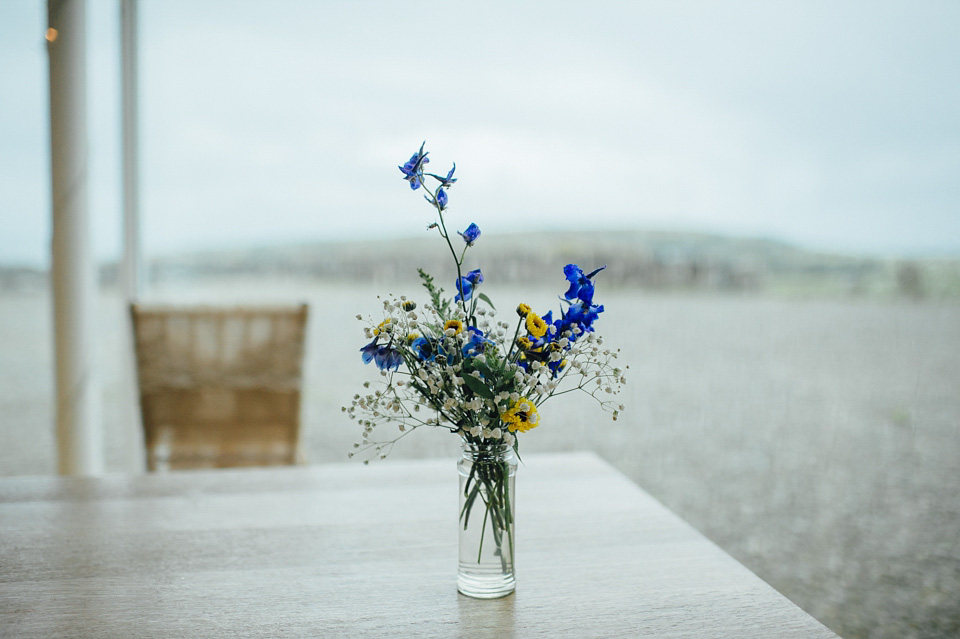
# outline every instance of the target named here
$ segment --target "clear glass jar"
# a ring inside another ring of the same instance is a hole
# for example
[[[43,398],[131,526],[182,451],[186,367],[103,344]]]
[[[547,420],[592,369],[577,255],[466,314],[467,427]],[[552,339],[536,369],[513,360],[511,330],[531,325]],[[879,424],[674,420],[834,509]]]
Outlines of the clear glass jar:
[[[478,444],[464,442],[458,466],[459,478],[459,556],[458,589],[462,594],[476,598],[496,598],[506,596],[515,590],[514,562],[515,558],[514,513],[515,479],[517,459],[513,448],[502,443]]]

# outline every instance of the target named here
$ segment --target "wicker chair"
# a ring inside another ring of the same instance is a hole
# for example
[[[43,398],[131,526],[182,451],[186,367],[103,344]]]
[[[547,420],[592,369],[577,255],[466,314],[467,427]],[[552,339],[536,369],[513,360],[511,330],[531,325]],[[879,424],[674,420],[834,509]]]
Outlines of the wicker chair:
[[[294,464],[299,462],[300,394],[307,306],[223,308],[130,305],[132,317],[147,463],[149,471],[176,469]]]

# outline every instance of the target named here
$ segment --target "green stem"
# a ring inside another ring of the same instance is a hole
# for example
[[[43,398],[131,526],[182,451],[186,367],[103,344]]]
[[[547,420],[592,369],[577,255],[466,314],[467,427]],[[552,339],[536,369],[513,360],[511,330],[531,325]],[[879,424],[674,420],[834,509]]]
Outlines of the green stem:
[[[456,285],[457,291],[460,295],[460,303],[466,316],[468,314],[465,297],[462,290],[462,282],[461,261],[457,256],[456,251],[451,241],[446,227],[442,209],[437,201],[436,192],[431,193],[432,198],[431,202],[437,210],[442,235],[446,241],[456,265],[457,275]]]
[[[482,524],[481,532],[481,536],[479,545],[478,556],[477,560],[478,564],[481,562],[483,544],[485,535],[486,525],[487,520],[490,509],[490,504],[491,503],[487,502],[487,506],[485,510],[484,517]]]
[[[520,329],[523,325],[525,319],[521,317],[515,330],[515,333],[506,357],[509,362],[511,356],[513,352],[514,347],[516,346],[516,342],[519,335]]]
[[[477,502],[478,494],[485,505],[477,558],[479,564],[482,560],[482,551],[485,540],[487,523],[489,522],[494,542],[504,571],[508,570],[514,560],[513,516],[511,512],[511,501],[509,493],[509,463],[492,458],[492,453],[477,452],[477,458],[473,462],[464,486],[465,503],[461,511],[461,518],[464,523],[464,530],[467,530],[470,512]],[[504,548],[505,542],[510,547]]]

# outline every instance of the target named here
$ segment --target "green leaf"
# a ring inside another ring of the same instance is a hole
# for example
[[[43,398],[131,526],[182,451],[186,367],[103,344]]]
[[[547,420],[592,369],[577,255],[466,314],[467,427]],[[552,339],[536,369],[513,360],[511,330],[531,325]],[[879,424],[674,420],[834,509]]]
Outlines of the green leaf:
[[[489,366],[485,363],[472,359],[470,361],[474,369],[475,370],[482,374],[485,378],[490,379],[493,377],[493,373]]]
[[[463,376],[465,384],[476,394],[486,399],[493,399],[494,395],[490,388],[489,389],[483,381],[472,375],[468,374]]]
[[[481,300],[488,304],[491,308],[491,309],[496,310],[494,305],[488,296],[484,293],[479,293],[477,297]]]
[[[440,297],[443,292],[443,288],[437,288],[434,284],[433,277],[421,268],[418,268],[418,273],[422,281],[422,284],[430,295],[433,307],[440,313],[441,317],[446,317],[446,313],[449,307],[449,299],[444,299]]]

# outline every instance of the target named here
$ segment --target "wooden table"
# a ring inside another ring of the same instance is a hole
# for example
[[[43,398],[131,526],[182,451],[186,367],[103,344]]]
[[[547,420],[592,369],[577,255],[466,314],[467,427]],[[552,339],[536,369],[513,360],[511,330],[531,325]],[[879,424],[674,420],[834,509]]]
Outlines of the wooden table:
[[[517,478],[517,593],[501,600],[472,600],[456,593],[457,479],[455,460],[397,461],[291,468],[188,472],[159,475],[75,479],[48,477],[0,479],[0,636],[5,637],[556,637],[836,637],[826,629],[596,456],[580,454],[527,455]]]

